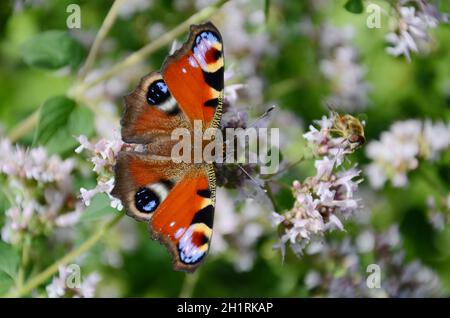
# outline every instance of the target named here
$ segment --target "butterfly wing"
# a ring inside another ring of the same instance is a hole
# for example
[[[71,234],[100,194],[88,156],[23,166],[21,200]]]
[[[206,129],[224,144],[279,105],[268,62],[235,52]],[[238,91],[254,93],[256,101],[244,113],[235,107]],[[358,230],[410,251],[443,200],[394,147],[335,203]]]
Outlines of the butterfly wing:
[[[195,120],[202,120],[204,127],[219,127],[221,118],[224,83],[224,63],[222,37],[217,29],[212,23],[209,22],[204,24],[191,26],[189,38],[180,49],[166,59],[161,70],[162,76],[174,98],[179,104],[181,109],[191,123]]]
[[[174,128],[184,127],[192,129],[194,120],[201,120],[204,128],[219,126],[221,117],[224,79],[222,41],[219,32],[210,22],[202,25],[192,26],[189,38],[182,48],[167,58],[163,65],[161,73],[152,73],[143,78],[137,88],[125,98],[126,108],[122,121],[122,137],[125,142],[147,144],[147,153],[121,152],[118,157],[116,167],[116,182],[112,194],[121,199],[128,214],[138,220],[149,221],[149,228],[153,238],[159,240],[166,245],[172,256],[174,269],[192,272],[200,265],[209,249],[212,232],[215,200],[215,175],[213,166],[209,164],[198,165],[183,163],[174,163],[169,156],[171,147],[170,134]],[[161,156],[150,156],[150,152]]]
[[[174,269],[192,272],[199,266],[209,250],[212,234],[215,200],[215,183],[213,180],[213,167],[209,165],[200,169],[190,171],[184,175],[182,179],[177,183],[169,194],[167,198],[160,206],[149,224],[149,228],[153,238],[158,239],[165,244],[172,256]]]
[[[145,154],[129,152],[120,152],[116,167],[116,185],[112,192],[114,196],[120,198],[126,209],[127,214],[139,220],[149,221],[149,228],[153,238],[159,240],[166,245],[172,256],[175,270],[193,271],[198,267],[209,249],[212,232],[215,200],[215,184],[212,166],[206,165],[197,167],[192,165],[175,164],[171,161],[166,161],[151,159]]]
[[[125,142],[145,144],[152,142],[161,137],[169,137],[172,130],[178,127],[188,126],[186,121],[177,104],[163,80],[160,72],[153,72],[142,78],[135,90],[124,98],[126,107],[121,123],[122,127],[122,137]]]
[[[174,164],[170,159],[166,160],[162,160],[164,157],[155,158],[145,153],[122,151],[118,154],[115,170],[115,185],[112,191],[112,195],[120,199],[128,215],[140,221],[149,221],[162,201],[164,201],[175,184],[181,177],[186,167]]]

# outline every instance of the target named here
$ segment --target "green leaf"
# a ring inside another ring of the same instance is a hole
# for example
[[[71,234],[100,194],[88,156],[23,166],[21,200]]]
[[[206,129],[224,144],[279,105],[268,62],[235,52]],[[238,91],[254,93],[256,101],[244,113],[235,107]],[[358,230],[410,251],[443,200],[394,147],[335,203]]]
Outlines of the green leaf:
[[[95,130],[94,115],[92,111],[86,107],[79,105],[77,105],[70,114],[66,125],[57,131],[46,144],[47,149],[50,153],[61,154],[71,151],[79,144],[75,137],[81,134],[88,136],[92,136]]]
[[[12,246],[1,241],[0,242],[0,273],[4,273],[8,275],[10,278],[15,279],[17,273],[19,262],[19,257],[17,253]]]
[[[14,280],[7,274],[3,272],[0,272],[0,294],[4,294],[8,292],[12,286],[14,282]]]
[[[48,69],[57,69],[69,65],[73,68],[75,68],[80,64],[84,57],[84,50],[81,45],[66,32],[64,31],[46,31],[35,36],[24,43],[21,49],[24,62],[27,64],[34,67]]]
[[[110,200],[107,195],[103,194],[97,194],[92,200],[90,205],[85,210],[81,216],[79,221],[92,221],[97,220],[110,215],[117,213],[117,211],[110,206]]]
[[[74,101],[64,96],[55,96],[46,101],[41,108],[40,113],[38,125],[35,137],[35,143],[46,144],[59,130],[63,129],[67,126],[70,117],[76,106]]]
[[[265,0],[264,4],[264,8],[265,22],[267,23],[269,18],[270,4],[270,0]]]
[[[73,136],[77,136],[81,134],[88,136],[92,135],[95,129],[94,118],[95,117],[92,111],[88,108],[80,105],[76,108],[70,116],[68,124],[68,129],[72,137]]]
[[[344,6],[346,10],[350,12],[355,14],[359,14],[363,13],[364,9],[363,5],[362,0],[348,0]]]

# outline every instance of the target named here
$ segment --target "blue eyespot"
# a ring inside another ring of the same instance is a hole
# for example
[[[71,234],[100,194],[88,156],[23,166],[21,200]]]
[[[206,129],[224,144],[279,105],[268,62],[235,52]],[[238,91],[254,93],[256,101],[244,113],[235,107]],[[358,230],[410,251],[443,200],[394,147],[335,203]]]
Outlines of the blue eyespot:
[[[151,213],[155,211],[159,205],[160,204],[160,200],[158,196],[151,190],[147,188],[141,188],[136,192],[135,197],[135,205],[137,209],[141,212],[146,213]]]
[[[147,102],[151,105],[155,105],[153,106],[159,105],[163,103],[170,97],[170,93],[167,86],[163,80],[158,80],[151,83],[148,88],[147,95]]]
[[[197,35],[197,36],[195,41],[197,45],[203,40],[213,43],[218,42],[218,36],[214,33],[210,31],[204,31]]]

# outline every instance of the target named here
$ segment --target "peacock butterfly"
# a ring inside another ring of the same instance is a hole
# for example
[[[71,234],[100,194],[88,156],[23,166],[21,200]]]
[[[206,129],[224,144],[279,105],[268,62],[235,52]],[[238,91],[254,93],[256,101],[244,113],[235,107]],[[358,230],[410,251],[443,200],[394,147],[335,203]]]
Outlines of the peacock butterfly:
[[[115,185],[112,194],[121,200],[128,215],[138,220],[147,221],[152,238],[160,241],[167,247],[172,257],[174,269],[190,272],[195,271],[207,255],[211,241],[215,206],[216,178],[213,165],[207,162],[197,163],[174,162],[170,157],[174,142],[171,138],[171,131],[181,127],[192,130],[194,120],[201,120],[203,128],[218,128],[221,120],[224,88],[224,59],[222,38],[219,31],[211,22],[191,26],[188,40],[173,54],[167,57],[163,64],[160,72],[153,72],[143,77],[133,92],[125,97],[125,111],[121,121],[122,129],[122,138],[124,142],[144,145],[144,152],[122,150],[119,154],[115,168]]]

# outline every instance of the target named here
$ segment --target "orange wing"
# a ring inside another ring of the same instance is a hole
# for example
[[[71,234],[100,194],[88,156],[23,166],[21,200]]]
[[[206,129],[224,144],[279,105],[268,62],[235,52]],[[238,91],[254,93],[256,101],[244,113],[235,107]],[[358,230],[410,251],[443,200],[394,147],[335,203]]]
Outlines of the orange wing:
[[[174,269],[192,272],[198,267],[209,249],[213,223],[215,199],[215,186],[214,171],[211,165],[206,165],[198,168],[192,165],[182,164],[174,164],[171,160],[165,161],[152,159],[146,154],[127,152],[121,152],[116,167],[116,182],[112,194],[116,197],[120,198],[126,209],[127,214],[139,220],[150,221],[149,226],[153,238],[159,240],[166,245],[172,256]]]
[[[182,163],[174,163],[170,158],[170,134],[173,129],[180,127],[193,128],[193,120],[202,120],[204,129],[211,127],[219,127],[221,118],[224,80],[224,65],[222,40],[219,32],[210,22],[202,25],[192,26],[188,41],[174,54],[168,57],[162,67],[162,74],[155,72],[144,77],[136,89],[125,98],[126,108],[122,121],[122,137],[125,142],[149,144],[146,153],[120,151],[115,169],[116,179],[112,194],[121,200],[128,214],[138,220],[148,221],[152,237],[164,243],[171,253],[175,269],[192,272],[200,265],[209,249],[212,232],[215,200],[215,177],[213,165],[207,164],[197,165]],[[149,154],[159,154],[158,158]]]
[[[186,126],[186,122],[175,100],[170,93],[159,72],[152,72],[141,79],[140,83],[133,92],[125,97],[125,112],[122,118],[122,137],[125,142],[146,144],[152,142],[158,137],[164,136],[168,137],[174,128]]]
[[[202,120],[204,128],[213,127],[217,128],[220,124],[222,110],[222,106],[224,82],[224,62],[222,40],[220,33],[212,23],[209,22],[202,25],[195,25],[191,26],[189,39],[180,49],[166,59],[163,65],[161,73],[171,93],[179,104],[182,110],[192,125],[194,120]]]
[[[165,199],[175,183],[180,179],[182,170],[180,165],[175,165],[170,159],[166,160],[155,159],[144,153],[140,153],[121,151],[118,156],[115,168],[115,186],[111,194],[120,199],[125,208],[128,215],[133,217],[138,220],[149,221],[159,204]]]
[[[214,213],[214,190],[210,188],[209,177],[209,173],[206,168],[201,170],[192,171],[184,176],[174,187],[166,199],[159,207],[155,213],[149,225],[149,228],[153,238],[158,239],[165,244],[171,253],[175,270],[181,270],[192,272],[199,266],[206,255],[209,249],[212,233]]]

